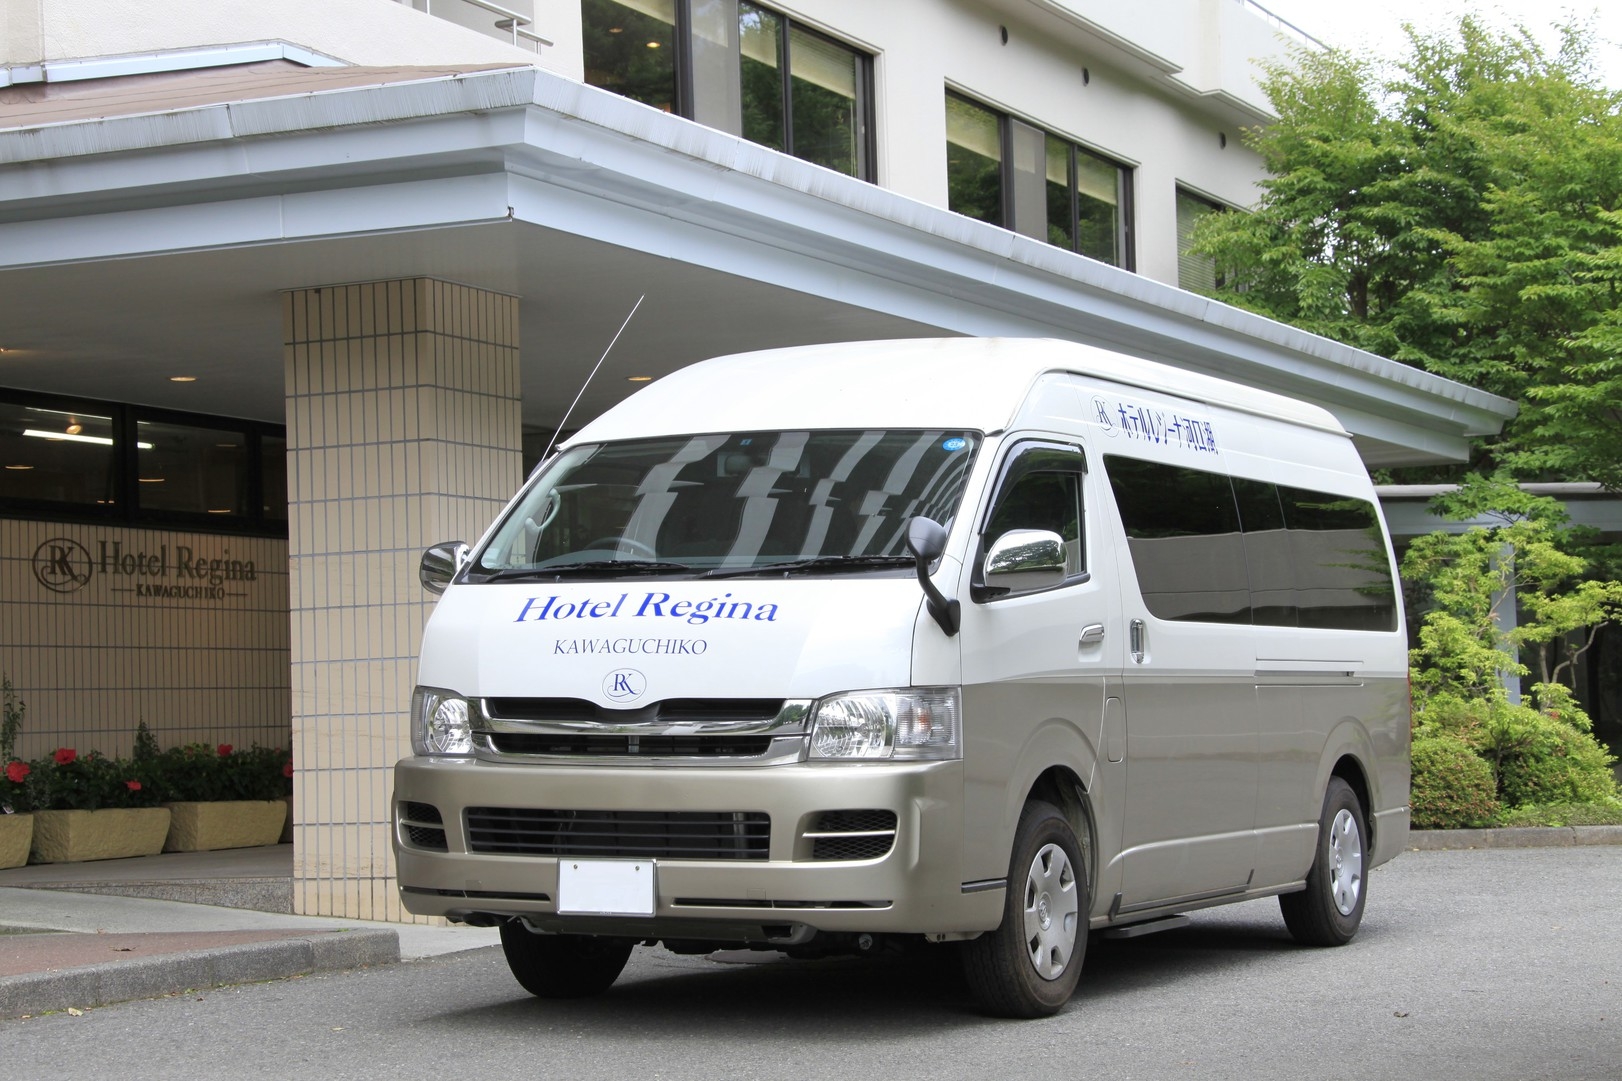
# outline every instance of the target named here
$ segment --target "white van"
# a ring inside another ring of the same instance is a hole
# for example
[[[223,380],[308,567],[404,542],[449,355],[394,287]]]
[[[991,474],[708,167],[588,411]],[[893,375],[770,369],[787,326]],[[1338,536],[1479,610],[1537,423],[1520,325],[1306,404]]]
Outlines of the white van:
[[[1036,1017],[1059,1010],[1074,989],[1090,931],[1128,935],[1178,924],[1190,910],[1276,894],[1295,939],[1328,946],[1349,941],[1362,919],[1369,870],[1402,850],[1407,830],[1409,711],[1404,627],[1389,544],[1368,477],[1346,432],[1321,408],[1104,350],[1061,341],[948,339],[854,343],[770,351],[708,360],[654,382],[583,429],[540,467],[477,545],[438,545],[423,557],[423,583],[443,594],[426,630],[412,720],[413,755],[396,766],[394,809],[399,888],[408,911],[499,928],[512,973],[534,995],[563,998],[605,991],[639,942],[691,953],[745,945],[797,955],[868,950],[905,940],[956,944],[973,994],[993,1014]]]

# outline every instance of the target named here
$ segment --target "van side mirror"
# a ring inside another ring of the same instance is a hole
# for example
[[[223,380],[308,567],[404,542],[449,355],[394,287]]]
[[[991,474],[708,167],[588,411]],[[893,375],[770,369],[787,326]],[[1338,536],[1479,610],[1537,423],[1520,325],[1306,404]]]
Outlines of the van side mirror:
[[[422,555],[419,567],[419,580],[423,587],[436,595],[443,593],[469,557],[469,546],[462,541],[438,543],[427,549]]]
[[[907,523],[906,546],[915,558],[915,569],[920,585],[926,596],[928,611],[948,637],[954,636],[959,632],[961,617],[960,603],[955,599],[947,599],[929,578],[929,566],[944,553],[948,532],[944,527],[926,516],[915,516]]]
[[[1019,529],[1006,532],[993,543],[985,559],[983,579],[987,596],[999,596],[1016,592],[1032,592],[1056,587],[1063,584],[1067,576],[1067,564],[1064,540],[1052,531]]]

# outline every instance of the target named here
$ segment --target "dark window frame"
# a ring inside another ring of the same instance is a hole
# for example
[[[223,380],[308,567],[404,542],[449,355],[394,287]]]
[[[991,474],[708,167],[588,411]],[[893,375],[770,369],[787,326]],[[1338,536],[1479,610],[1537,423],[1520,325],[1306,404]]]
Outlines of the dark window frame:
[[[1118,176],[1116,241],[1120,261],[1097,260],[1130,272],[1136,272],[1134,191],[1136,168],[1128,164],[1061,134],[996,108],[967,94],[947,87],[946,96],[997,117],[1000,154],[1001,203],[999,227],[1016,231],[1016,171],[1013,121],[1017,121],[1044,136],[1064,144],[1068,154],[1068,189],[1069,219],[1067,227],[1070,251],[1098,259],[1080,250],[1079,210],[1080,206],[1079,162],[1083,156],[1114,167]],[[1045,240],[1050,246],[1064,247]]]
[[[856,172],[850,175],[869,183],[877,183],[877,159],[874,56],[852,44],[770,6],[751,0],[744,1],[779,20],[780,29],[778,61],[782,83],[784,148],[781,152],[794,157],[791,38],[796,32],[814,37],[853,54],[857,59],[856,111],[859,130],[856,142]],[[695,116],[697,95],[695,82],[694,37],[691,0],[674,0],[675,55],[674,60],[676,113],[686,119],[705,122]],[[741,57],[739,69],[730,73],[733,78],[741,78]]]
[[[995,519],[1004,506],[1006,498],[1026,477],[1055,473],[1075,476],[1075,504],[1079,568],[1054,589],[1065,588],[1091,580],[1091,550],[1087,543],[1088,520],[1085,481],[1088,470],[1087,454],[1079,445],[1054,439],[1030,438],[1020,440],[1007,449],[999,466],[997,478],[976,530],[977,537],[971,582],[971,595],[978,603],[1001,598],[985,592],[984,567],[986,556],[998,537],[990,533]],[[1022,591],[1016,596],[1027,596],[1039,591]]]
[[[794,57],[792,45],[796,33],[810,37],[849,52],[857,58],[855,106],[859,131],[856,140],[856,172],[847,174],[873,183],[875,172],[873,89],[873,57],[801,21],[753,0],[740,0],[763,13],[779,19],[779,46],[778,65],[781,84],[783,152],[795,157],[794,90]],[[679,0],[679,9],[686,10],[690,0]],[[683,40],[691,41],[690,33]]]
[[[114,459],[111,472],[114,503],[100,506],[76,502],[0,497],[0,518],[114,525],[142,528],[162,528],[213,534],[287,537],[289,521],[264,515],[264,439],[286,439],[286,426],[251,420],[5,388],[0,388],[0,406],[21,406],[112,417]],[[247,513],[227,515],[141,508],[137,434],[140,421],[243,434],[247,456],[243,500]]]
[[[1183,271],[1185,261],[1199,260],[1209,265],[1213,291],[1222,289],[1226,285],[1225,276],[1210,257],[1190,254],[1187,240],[1191,230],[1185,230],[1182,223],[1181,208],[1175,205],[1185,200],[1204,208],[1205,214],[1200,215],[1201,220],[1206,214],[1234,212],[1235,208],[1205,195],[1179,182],[1175,187],[1174,202],[1177,230],[1178,287],[1193,292],[1198,292],[1191,278],[1189,284],[1185,284]]]

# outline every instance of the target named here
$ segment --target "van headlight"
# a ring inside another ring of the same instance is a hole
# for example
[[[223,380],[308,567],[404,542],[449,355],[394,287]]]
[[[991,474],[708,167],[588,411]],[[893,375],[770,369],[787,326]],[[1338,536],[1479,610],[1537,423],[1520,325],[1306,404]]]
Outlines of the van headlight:
[[[421,756],[465,756],[473,753],[468,700],[448,690],[418,686],[413,692],[411,722],[411,740],[414,753]]]
[[[954,687],[856,692],[832,696],[818,701],[813,708],[809,755],[812,760],[886,759],[905,760],[958,759],[962,757],[960,691]]]

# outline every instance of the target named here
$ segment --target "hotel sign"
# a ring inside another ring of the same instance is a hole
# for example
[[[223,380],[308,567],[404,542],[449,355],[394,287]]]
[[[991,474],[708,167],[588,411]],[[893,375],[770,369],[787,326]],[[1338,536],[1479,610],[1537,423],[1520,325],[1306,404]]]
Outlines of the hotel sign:
[[[258,581],[254,561],[231,558],[228,547],[216,554],[202,552],[192,544],[161,544],[151,549],[124,546],[124,540],[97,540],[92,549],[71,538],[57,537],[42,542],[35,551],[32,562],[34,576],[41,586],[54,593],[76,593],[98,576],[108,579],[111,592],[128,593],[148,601],[223,601],[229,597],[247,596],[240,584]]]

